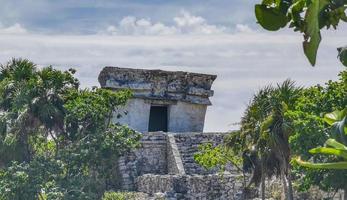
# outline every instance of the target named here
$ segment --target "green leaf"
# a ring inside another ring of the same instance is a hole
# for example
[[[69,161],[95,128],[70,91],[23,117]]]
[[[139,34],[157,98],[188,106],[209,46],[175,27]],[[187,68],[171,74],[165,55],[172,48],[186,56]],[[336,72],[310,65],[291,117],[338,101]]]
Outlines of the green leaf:
[[[319,45],[321,40],[321,36],[319,26],[319,14],[325,7],[329,2],[326,0],[312,0],[310,5],[308,6],[305,17],[306,28],[304,32],[304,40],[303,44],[304,52],[305,54],[312,66],[314,66],[316,62],[316,58]]]
[[[286,15],[283,13],[277,8],[271,7],[267,7],[266,5],[258,4],[256,5],[255,6],[255,12],[256,18],[259,24],[265,29],[271,31],[275,31],[280,29],[281,28],[285,27],[288,21]]]
[[[343,118],[347,113],[347,109],[345,108],[344,110],[340,111],[337,110],[333,112],[325,114],[323,120],[324,118],[324,121],[330,125],[331,125],[336,122],[342,120]]]
[[[347,47],[342,47],[338,48],[338,57],[343,65],[347,67]],[[347,22],[347,19],[346,20]]]
[[[343,119],[332,124],[331,129],[331,133],[334,138],[337,139],[344,144],[347,144],[347,128],[346,124],[347,120],[347,117],[344,117]]]
[[[330,125],[331,125],[336,122],[338,117],[338,112],[340,111],[336,111],[329,113],[325,114],[323,120]]]
[[[300,14],[303,10],[306,4],[306,1],[304,0],[299,0],[294,3],[293,3],[289,9],[289,14],[291,15],[292,19],[292,20],[297,22],[299,21],[301,17]]]
[[[333,155],[341,157],[347,159],[347,150],[344,150],[332,148],[322,147],[317,147],[319,148],[314,148],[308,151],[313,154],[322,154]]]
[[[328,139],[325,144],[328,146],[334,147],[336,149],[347,150],[347,147],[341,143],[338,142],[334,139]]]
[[[347,162],[343,162],[327,163],[314,163],[303,161],[299,159],[296,159],[296,162],[300,165],[304,167],[319,169],[338,169],[340,170],[347,169]]]

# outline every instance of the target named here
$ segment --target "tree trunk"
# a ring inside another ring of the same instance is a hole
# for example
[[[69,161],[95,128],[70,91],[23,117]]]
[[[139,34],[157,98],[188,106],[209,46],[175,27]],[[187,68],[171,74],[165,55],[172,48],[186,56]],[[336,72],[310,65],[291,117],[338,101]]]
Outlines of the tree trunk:
[[[286,200],[294,200],[293,193],[292,183],[291,176],[290,172],[288,172],[288,175],[286,175],[282,172],[281,171],[282,179],[283,186],[285,197]]]
[[[288,200],[294,200],[293,193],[293,189],[292,185],[291,174],[290,169],[287,176],[288,188]]]
[[[261,199],[264,200],[265,200],[265,175],[262,175],[261,180]]]
[[[288,190],[286,177],[282,169],[281,171],[281,176],[283,188],[284,196],[286,200],[288,200]]]
[[[263,159],[261,159],[261,199],[264,200],[265,200],[265,175],[266,177],[265,168],[265,164]]]

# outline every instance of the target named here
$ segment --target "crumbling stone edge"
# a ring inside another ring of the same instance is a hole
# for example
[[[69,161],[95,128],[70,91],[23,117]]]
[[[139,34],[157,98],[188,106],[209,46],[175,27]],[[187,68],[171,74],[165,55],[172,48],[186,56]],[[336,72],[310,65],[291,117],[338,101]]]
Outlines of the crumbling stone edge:
[[[181,157],[178,147],[176,143],[175,138],[173,134],[167,134],[167,138],[168,152],[167,150],[168,158],[168,173],[171,174],[175,174],[184,175],[186,174],[185,171]]]

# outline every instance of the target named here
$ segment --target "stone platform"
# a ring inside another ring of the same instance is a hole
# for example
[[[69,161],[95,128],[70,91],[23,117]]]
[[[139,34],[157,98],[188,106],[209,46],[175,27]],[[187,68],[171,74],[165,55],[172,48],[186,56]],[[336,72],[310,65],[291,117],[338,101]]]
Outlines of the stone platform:
[[[164,193],[170,199],[198,199],[205,200],[210,199],[212,200],[237,199],[237,194],[240,192],[242,184],[235,174],[223,174],[222,178],[215,170],[207,170],[198,165],[194,160],[194,154],[198,152],[198,145],[206,143],[211,143],[215,145],[222,143],[224,137],[227,133],[170,133],[156,132],[154,133],[147,133],[143,134],[140,148],[122,157],[119,161],[119,170],[121,178],[121,190],[137,191],[153,195],[156,193]]]

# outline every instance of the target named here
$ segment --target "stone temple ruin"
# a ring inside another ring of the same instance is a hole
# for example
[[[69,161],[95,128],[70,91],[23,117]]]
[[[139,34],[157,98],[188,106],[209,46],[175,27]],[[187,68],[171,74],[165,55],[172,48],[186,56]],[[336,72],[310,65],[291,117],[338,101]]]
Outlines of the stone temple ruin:
[[[209,97],[213,95],[213,91],[211,90],[211,86],[216,77],[215,75],[211,75],[182,72],[174,72],[158,70],[148,70],[109,67],[105,67],[101,72],[99,76],[99,80],[101,87],[116,90],[127,88],[132,90],[134,96],[124,109],[129,113],[116,121],[128,125],[139,132],[152,132],[156,131],[171,132],[203,132],[205,115],[207,106],[211,104]]]
[[[200,144],[209,142],[215,145],[219,144],[223,141],[224,133],[203,133],[206,109],[211,103],[209,99],[213,94],[211,87],[217,76],[196,73],[135,69],[112,67],[105,67],[98,76],[101,87],[116,90],[127,88],[133,90],[133,97],[123,109],[127,114],[120,118],[115,117],[114,122],[124,124],[144,134],[141,140],[141,147],[122,157],[119,161],[119,174],[121,178],[120,189],[146,193],[152,196],[159,193],[163,194],[168,199],[236,199],[241,187],[241,183],[234,174],[224,174],[222,178],[213,170],[206,170],[194,162],[194,155],[198,150]]]

